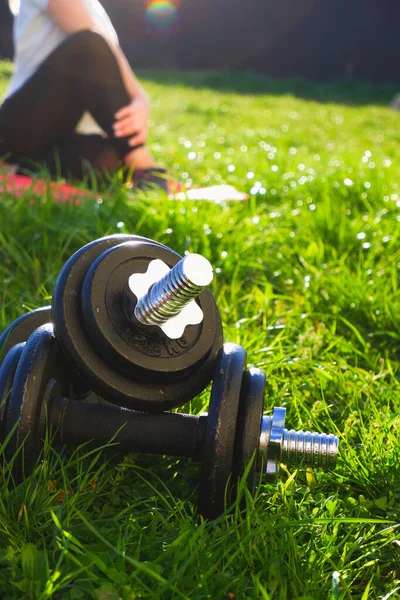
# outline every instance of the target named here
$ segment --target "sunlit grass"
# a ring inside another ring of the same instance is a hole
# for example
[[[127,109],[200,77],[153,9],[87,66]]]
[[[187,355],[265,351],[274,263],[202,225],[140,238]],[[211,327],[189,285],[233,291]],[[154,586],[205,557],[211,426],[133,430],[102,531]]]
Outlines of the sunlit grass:
[[[51,198],[15,198],[3,194],[0,204],[0,329],[26,310],[48,304],[58,271],[66,259],[84,243],[103,235],[119,232],[143,234],[166,244],[182,254],[188,249],[208,256],[217,272],[213,287],[222,316],[226,341],[241,343],[247,349],[249,362],[267,372],[266,411],[277,405],[287,406],[289,427],[330,431],[340,436],[341,452],[336,471],[307,479],[304,472],[287,473],[277,486],[259,485],[255,500],[247,499],[247,513],[234,512],[212,523],[199,522],[196,515],[198,467],[185,460],[71,450],[46,449],[46,460],[25,483],[15,488],[4,469],[0,489],[0,588],[5,598],[164,598],[357,599],[396,598],[400,593],[400,439],[400,291],[400,116],[384,107],[392,91],[355,84],[321,86],[299,82],[273,83],[249,74],[177,74],[145,73],[142,78],[153,99],[151,145],[156,158],[189,185],[233,184],[251,195],[250,202],[227,205],[167,201],[164,197],[138,198],[114,185],[111,197],[76,207],[54,204]],[[196,412],[207,409],[206,392],[187,407]]]

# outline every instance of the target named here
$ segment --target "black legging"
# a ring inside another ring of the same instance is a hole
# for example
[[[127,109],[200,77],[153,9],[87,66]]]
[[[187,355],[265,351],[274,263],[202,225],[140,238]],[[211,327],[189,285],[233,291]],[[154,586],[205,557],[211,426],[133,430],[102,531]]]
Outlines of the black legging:
[[[113,172],[123,165],[124,156],[134,149],[128,143],[129,137],[121,138],[114,137],[112,126],[115,120],[115,113],[121,108],[129,104],[131,100],[125,88],[117,60],[107,42],[101,35],[86,29],[68,37],[40,66],[27,82],[0,106],[0,158],[9,163],[17,163],[22,167],[32,168],[36,165],[42,165],[53,175],[60,175],[64,177],[81,178],[91,170],[101,173]],[[100,135],[82,135],[75,133],[75,129],[85,111],[89,111],[96,121],[107,134],[107,138]]]

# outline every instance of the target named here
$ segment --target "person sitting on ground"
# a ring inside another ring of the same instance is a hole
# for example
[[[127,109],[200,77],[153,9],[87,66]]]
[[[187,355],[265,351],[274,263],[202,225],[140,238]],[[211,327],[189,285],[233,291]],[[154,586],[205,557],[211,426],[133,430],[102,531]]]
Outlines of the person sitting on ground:
[[[14,24],[14,38],[15,48],[14,71],[0,109],[0,159],[9,164],[17,164],[19,174],[40,164],[53,176],[83,180],[90,171],[102,174],[112,173],[123,167],[133,174],[133,180],[138,189],[154,184],[168,191],[169,182],[164,170],[156,167],[153,157],[145,145],[148,135],[150,102],[146,92],[133,73],[119,44],[116,32],[106,12],[98,0],[21,0],[20,9]]]

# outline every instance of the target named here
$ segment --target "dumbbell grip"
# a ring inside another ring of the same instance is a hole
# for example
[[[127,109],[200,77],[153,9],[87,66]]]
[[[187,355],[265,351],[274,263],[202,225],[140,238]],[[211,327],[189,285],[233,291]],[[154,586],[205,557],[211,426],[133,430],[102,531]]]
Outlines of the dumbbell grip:
[[[189,457],[197,461],[201,460],[205,438],[206,418],[193,415],[167,412],[153,415],[138,412],[111,405],[99,405],[95,406],[66,398],[60,398],[53,403],[51,410],[51,423],[57,432],[58,442],[75,445],[79,445],[90,441],[100,446],[111,442],[116,445],[116,449],[126,452],[157,454],[184,457]]]

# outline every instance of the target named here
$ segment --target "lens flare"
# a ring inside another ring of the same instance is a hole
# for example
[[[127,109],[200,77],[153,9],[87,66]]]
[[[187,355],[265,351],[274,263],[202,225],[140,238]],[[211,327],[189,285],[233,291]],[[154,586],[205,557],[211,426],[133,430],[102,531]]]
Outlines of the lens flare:
[[[10,10],[13,15],[13,16],[17,16],[19,14],[20,8],[20,0],[9,0],[9,6]]]
[[[171,28],[176,22],[178,15],[177,6],[171,0],[153,0],[149,2],[146,11],[146,20],[148,24],[157,29],[164,30]]]

